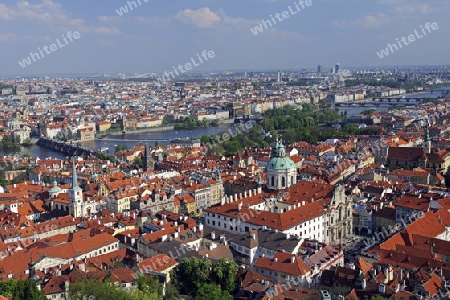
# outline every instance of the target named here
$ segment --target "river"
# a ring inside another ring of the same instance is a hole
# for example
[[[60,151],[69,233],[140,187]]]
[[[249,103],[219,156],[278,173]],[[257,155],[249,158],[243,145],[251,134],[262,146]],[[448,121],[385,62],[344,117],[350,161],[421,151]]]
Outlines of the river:
[[[125,145],[131,148],[132,146],[136,145],[140,142],[144,144],[147,143],[151,146],[154,146],[156,140],[160,144],[167,145],[171,139],[180,138],[195,138],[204,135],[215,135],[222,131],[227,131],[230,127],[234,130],[231,132],[236,132],[233,124],[229,125],[222,125],[218,127],[197,128],[190,130],[175,130],[171,131],[126,133],[126,135],[113,135],[107,138],[81,143],[90,148],[100,149],[104,147],[109,148],[109,153],[114,153],[115,149],[115,145]],[[65,155],[42,147],[37,145],[34,145],[30,147],[22,147],[20,149],[4,149],[0,148],[0,156],[11,155],[22,153],[29,153],[33,157],[45,158],[49,157],[56,158],[65,158]]]

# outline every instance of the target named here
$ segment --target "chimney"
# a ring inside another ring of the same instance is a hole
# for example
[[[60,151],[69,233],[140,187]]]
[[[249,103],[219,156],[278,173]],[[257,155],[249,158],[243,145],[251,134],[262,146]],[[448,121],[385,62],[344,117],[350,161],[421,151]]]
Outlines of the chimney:
[[[274,262],[277,262],[277,257],[275,257],[274,260]]]
[[[164,242],[167,238],[167,234],[163,235],[161,238],[161,242]]]
[[[293,263],[295,262],[295,256],[293,256],[290,258],[290,262]]]
[[[209,257],[208,252],[206,255],[205,253],[205,258],[208,258]]]
[[[198,230],[201,231],[203,230],[203,225],[201,222],[198,226]]]
[[[365,277],[362,281],[362,288],[363,290],[366,289],[366,281]]]
[[[251,236],[253,240],[256,240],[256,234],[254,233],[252,233]]]
[[[197,228],[195,227],[193,227],[192,230],[195,234],[197,230]]]
[[[241,201],[238,205],[238,209],[240,212],[241,208],[242,210],[243,204]]]
[[[178,238],[178,232],[175,232],[174,234],[174,238]]]
[[[290,239],[290,234],[288,233],[286,233],[286,238],[287,240]]]
[[[215,238],[215,232],[211,232],[211,239],[214,240]]]

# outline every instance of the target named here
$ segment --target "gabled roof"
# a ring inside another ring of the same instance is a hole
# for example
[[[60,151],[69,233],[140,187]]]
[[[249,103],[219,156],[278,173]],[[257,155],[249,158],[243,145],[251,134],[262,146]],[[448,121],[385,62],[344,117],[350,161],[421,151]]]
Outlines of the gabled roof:
[[[297,256],[289,253],[277,252],[273,258],[260,257],[255,261],[254,267],[256,267],[274,271],[282,273],[287,274],[298,276],[303,276],[312,270]]]

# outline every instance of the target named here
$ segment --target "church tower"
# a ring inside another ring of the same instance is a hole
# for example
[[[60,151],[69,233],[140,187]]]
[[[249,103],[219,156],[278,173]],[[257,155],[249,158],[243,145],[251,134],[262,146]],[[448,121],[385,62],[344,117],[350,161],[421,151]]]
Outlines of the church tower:
[[[150,147],[147,143],[145,146],[145,154],[143,158],[143,167],[144,171],[154,170],[155,168],[155,161],[152,156]]]
[[[427,128],[425,136],[425,138],[423,146],[424,150],[427,154],[431,153],[431,141],[430,136],[429,129]]]
[[[282,142],[278,140],[278,136],[272,148],[271,159],[267,165],[267,169],[266,188],[273,190],[282,190],[287,189],[297,182],[297,168],[294,163],[290,158],[286,156],[286,151],[284,146]]]
[[[82,190],[78,185],[78,183],[76,169],[75,164],[76,166],[76,162],[77,161],[73,160],[72,181],[72,187],[69,191],[69,212],[76,218],[82,216],[82,212],[83,200]]]

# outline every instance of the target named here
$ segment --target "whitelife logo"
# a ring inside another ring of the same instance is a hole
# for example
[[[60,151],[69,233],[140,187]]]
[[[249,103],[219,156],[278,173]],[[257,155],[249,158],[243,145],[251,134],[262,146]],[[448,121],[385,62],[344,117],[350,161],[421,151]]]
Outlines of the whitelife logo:
[[[432,22],[434,23],[427,22],[424,29],[422,25],[420,27],[423,34],[424,35],[420,35],[420,33],[416,30],[414,30],[414,34],[411,34],[406,37],[402,36],[400,40],[396,37],[397,44],[392,44],[388,43],[388,46],[380,51],[376,53],[380,58],[381,59],[397,51],[403,47],[402,44],[402,41],[404,46],[406,46],[415,41],[422,38],[427,35],[427,30],[429,34],[433,31],[430,30],[436,30],[439,28],[437,22]]]
[[[162,85],[171,79],[174,80],[182,74],[183,74],[189,71],[194,67],[198,67],[199,66],[210,59],[214,58],[215,54],[213,50],[208,51],[204,49],[201,55],[197,53],[197,61],[193,58],[191,58],[192,65],[190,62],[186,63],[183,65],[179,64],[177,68],[173,65],[173,72],[171,72],[165,71],[162,77],[158,78],[157,79],[157,84]],[[178,72],[179,69],[180,73]]]
[[[129,12],[128,7],[131,11],[135,8],[138,8],[138,3],[140,7],[141,6],[143,5],[142,2],[146,3],[150,1],[148,0],[138,0],[134,1],[127,1],[127,5],[123,6],[116,10],[116,11],[119,16],[123,16],[123,15],[128,13]],[[134,4],[134,8],[133,7]]]
[[[64,47],[69,44],[69,41],[72,42],[75,40],[79,39],[81,36],[79,32],[77,31],[73,32],[73,34],[70,30],[66,35],[62,35],[64,42],[62,44],[58,37],[56,40],[56,44],[54,43],[49,46],[44,46],[42,50],[39,46],[38,48],[38,52],[40,53],[36,53],[30,52],[29,56],[21,61],[18,62],[21,67],[24,68],[27,66],[31,65],[32,62],[36,62],[36,60],[39,60],[45,56],[43,52],[44,50],[47,55],[58,50],[59,49]]]
[[[293,10],[291,6],[288,6],[288,10],[281,13],[276,13],[274,18],[271,14],[270,16],[270,20],[262,20],[262,21],[259,25],[254,27],[250,29],[253,34],[256,35],[263,32],[264,30],[277,24],[275,18],[280,22],[296,14],[308,7],[312,5],[312,0],[299,0],[298,3],[294,1],[295,9],[294,8]]]

